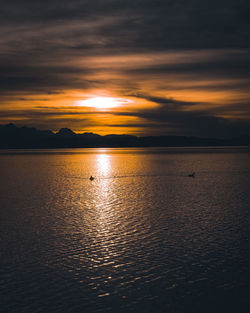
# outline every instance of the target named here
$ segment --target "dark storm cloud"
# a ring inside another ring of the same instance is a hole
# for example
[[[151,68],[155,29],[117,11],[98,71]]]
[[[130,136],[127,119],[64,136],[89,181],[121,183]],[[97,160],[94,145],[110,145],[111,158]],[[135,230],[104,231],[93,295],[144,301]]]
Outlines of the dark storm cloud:
[[[0,90],[2,94],[10,90],[17,91],[32,91],[37,92],[39,89],[41,93],[47,90],[47,94],[56,94],[59,92],[52,89],[59,89],[82,88],[94,83],[87,80],[89,79],[82,80],[82,75],[85,75],[90,72],[86,69],[81,69],[70,67],[66,65],[62,64],[59,66],[40,66],[39,64],[29,65],[27,60],[21,60],[20,64],[0,64]]]
[[[250,47],[250,23],[246,13],[250,6],[247,1],[217,1],[213,0],[208,2],[194,1],[170,1],[166,0],[136,1],[101,0],[85,1],[13,1],[1,1],[1,11],[0,30],[1,56],[0,65],[7,62],[11,63],[20,72],[19,65],[28,62],[36,64],[40,62],[45,63],[54,59],[64,62],[77,56],[102,55],[137,52],[165,51],[171,49],[222,49],[229,48],[246,49]],[[199,62],[195,65],[191,64],[160,66],[151,69],[152,73],[177,71],[182,72],[210,71],[227,72],[231,75],[249,75],[249,51],[246,51],[243,59],[238,55],[215,61],[214,66],[211,67],[211,62]],[[53,65],[47,71],[54,71]],[[63,65],[61,72],[67,71]],[[74,71],[78,72],[78,68],[74,67]],[[26,76],[25,70],[21,72]]]
[[[250,54],[248,50],[246,51],[224,50],[226,51],[210,51],[210,59],[197,59],[193,58],[189,60],[188,58],[183,60],[181,63],[175,62],[177,63],[160,64],[148,66],[143,68],[141,67],[127,70],[126,72],[134,75],[141,74],[145,75],[164,74],[182,74],[201,75],[201,74],[207,78],[218,76],[222,79],[229,78],[245,78],[250,79]]]
[[[21,24],[30,25],[44,23],[64,23],[78,21],[88,21],[112,16],[120,18],[120,23],[115,27],[108,25],[99,30],[97,34],[107,36],[108,33],[115,43],[121,44],[126,35],[131,39],[125,42],[133,48],[184,48],[188,49],[193,48],[221,48],[225,47],[242,48],[250,47],[249,36],[249,23],[248,13],[250,9],[249,1],[245,0],[212,0],[208,1],[192,0],[188,1],[158,0],[125,0],[59,1],[54,0],[46,1],[23,1],[13,0],[11,1],[1,1],[1,23],[9,25]]]
[[[174,99],[168,98],[159,97],[142,94],[138,93],[140,94],[132,95],[135,97],[142,98],[152,102],[157,103],[161,105],[160,108],[168,109],[174,108],[175,110],[179,110],[179,108],[187,106],[189,107],[198,103],[193,102],[183,101],[179,101]],[[155,109],[154,110],[155,112]]]
[[[124,112],[119,112],[116,114],[121,115],[136,116],[144,120],[144,124],[139,124],[142,127],[153,129],[155,128],[162,129],[161,134],[172,134],[206,137],[228,138],[243,135],[250,132],[250,125],[249,121],[233,120],[228,120],[224,118],[213,116],[209,112],[199,111],[183,111],[176,108],[174,109],[167,104],[164,104],[158,108],[146,110],[134,113]],[[178,105],[183,106],[183,102]],[[171,98],[169,102],[171,105]]]

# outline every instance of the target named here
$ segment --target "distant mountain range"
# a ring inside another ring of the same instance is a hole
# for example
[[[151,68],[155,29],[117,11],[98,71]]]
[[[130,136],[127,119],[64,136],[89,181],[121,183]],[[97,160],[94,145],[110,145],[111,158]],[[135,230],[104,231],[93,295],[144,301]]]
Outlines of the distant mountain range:
[[[72,148],[95,147],[172,147],[195,146],[250,146],[250,135],[229,139],[202,138],[183,136],[149,136],[139,137],[128,135],[107,135],[103,136],[92,133],[87,133],[77,134],[67,128],[62,128],[56,133],[49,130],[45,131],[34,128],[26,127],[18,127],[13,124],[9,124],[5,125],[0,125],[0,149],[19,148]]]

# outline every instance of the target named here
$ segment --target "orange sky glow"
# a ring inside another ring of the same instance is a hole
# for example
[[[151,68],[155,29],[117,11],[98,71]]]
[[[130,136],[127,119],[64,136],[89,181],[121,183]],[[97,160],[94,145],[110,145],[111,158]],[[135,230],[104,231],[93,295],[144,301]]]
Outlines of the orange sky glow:
[[[52,18],[46,6],[41,3],[43,10],[38,12],[45,23],[33,17],[34,11],[19,11],[6,5],[7,18],[2,20],[4,27],[0,28],[0,67],[1,71],[0,84],[0,124],[13,123],[19,126],[28,126],[51,130],[56,132],[64,126],[78,133],[93,132],[101,134],[172,135],[219,136],[249,133],[250,129],[250,103],[249,46],[240,27],[241,19],[239,19],[233,33],[222,27],[222,21],[232,22],[232,17],[225,15],[224,6],[220,12],[224,19],[215,20],[212,28],[210,16],[215,17],[208,6],[206,15],[199,11],[190,12],[190,7],[183,4],[182,16],[175,5],[168,3],[166,9],[165,2],[158,7],[147,3],[143,9],[134,2],[133,9],[122,4],[111,5],[108,10],[98,2],[97,6],[83,6],[80,1],[71,4],[71,9],[64,11],[64,19],[59,18],[57,14]],[[23,12],[24,20],[17,18]],[[7,14],[12,9],[13,17]]]

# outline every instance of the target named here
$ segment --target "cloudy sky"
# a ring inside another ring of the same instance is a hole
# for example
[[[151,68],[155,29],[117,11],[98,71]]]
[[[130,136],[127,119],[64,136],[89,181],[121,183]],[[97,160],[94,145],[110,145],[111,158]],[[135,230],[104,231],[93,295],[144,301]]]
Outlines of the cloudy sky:
[[[107,0],[10,0],[0,1],[0,124],[12,123],[57,131],[62,127],[68,127],[77,132],[91,131],[101,134],[121,133],[141,135],[192,135],[206,137],[229,137],[250,133],[250,2],[246,0]]]

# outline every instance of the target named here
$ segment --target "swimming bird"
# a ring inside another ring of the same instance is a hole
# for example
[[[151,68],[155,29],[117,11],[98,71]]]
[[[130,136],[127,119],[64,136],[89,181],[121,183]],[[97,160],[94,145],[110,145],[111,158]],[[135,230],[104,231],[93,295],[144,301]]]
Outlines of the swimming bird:
[[[93,176],[89,176],[91,177],[89,178],[91,181],[95,179],[94,178]]]
[[[193,177],[194,179],[195,175],[195,172],[194,172],[190,174],[188,174],[188,177]]]

